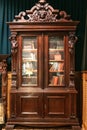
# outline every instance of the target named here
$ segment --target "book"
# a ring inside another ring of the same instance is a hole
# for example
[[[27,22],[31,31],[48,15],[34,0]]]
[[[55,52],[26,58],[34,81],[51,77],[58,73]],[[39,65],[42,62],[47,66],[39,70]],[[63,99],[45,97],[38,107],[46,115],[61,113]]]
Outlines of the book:
[[[56,62],[52,63],[54,64],[50,64],[50,71],[57,71],[58,69],[58,63]]]
[[[64,70],[64,63],[59,63],[58,66],[58,71],[60,71]]]
[[[51,84],[56,85],[58,85],[58,76],[53,76]]]
[[[55,55],[54,56],[54,60],[61,60],[61,54],[57,54]]]
[[[64,75],[60,75],[59,78],[59,85],[64,85]]]

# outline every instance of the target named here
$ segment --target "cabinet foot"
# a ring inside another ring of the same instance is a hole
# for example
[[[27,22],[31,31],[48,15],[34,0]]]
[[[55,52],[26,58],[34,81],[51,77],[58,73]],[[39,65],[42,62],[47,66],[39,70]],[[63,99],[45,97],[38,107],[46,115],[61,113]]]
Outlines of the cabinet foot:
[[[72,126],[72,130],[81,130],[81,127],[79,126]]]

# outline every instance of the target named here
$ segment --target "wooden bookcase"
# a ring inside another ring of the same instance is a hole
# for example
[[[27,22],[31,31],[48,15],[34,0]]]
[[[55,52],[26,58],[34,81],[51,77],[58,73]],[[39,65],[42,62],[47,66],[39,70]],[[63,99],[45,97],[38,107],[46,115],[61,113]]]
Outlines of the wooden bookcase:
[[[80,21],[72,21],[65,11],[54,10],[52,6],[50,6],[45,0],[40,0],[36,5],[31,8],[31,10],[27,10],[24,12],[20,12],[18,16],[15,16],[14,22],[8,22],[9,28],[11,32],[10,40],[12,45],[11,49],[12,55],[12,85],[10,91],[10,117],[9,117],[6,125],[6,129],[13,128],[17,125],[33,127],[50,127],[67,126],[71,126],[73,130],[80,129],[76,109],[76,104],[77,91],[75,87],[75,80],[74,82],[75,74],[75,62],[74,64],[75,57],[74,50],[74,46],[77,40],[77,38],[75,35],[76,28],[79,22]]]

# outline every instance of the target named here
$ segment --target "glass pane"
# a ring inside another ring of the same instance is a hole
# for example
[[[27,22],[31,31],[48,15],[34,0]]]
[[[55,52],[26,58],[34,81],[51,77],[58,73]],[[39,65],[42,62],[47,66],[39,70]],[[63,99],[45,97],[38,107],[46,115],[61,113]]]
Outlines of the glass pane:
[[[57,37],[53,36],[55,37],[49,37],[49,86],[64,86],[64,46],[63,37],[59,37],[55,36]]]
[[[37,41],[36,37],[25,37],[23,38],[22,53],[22,85],[24,86],[28,86],[26,85],[31,86],[37,86]]]

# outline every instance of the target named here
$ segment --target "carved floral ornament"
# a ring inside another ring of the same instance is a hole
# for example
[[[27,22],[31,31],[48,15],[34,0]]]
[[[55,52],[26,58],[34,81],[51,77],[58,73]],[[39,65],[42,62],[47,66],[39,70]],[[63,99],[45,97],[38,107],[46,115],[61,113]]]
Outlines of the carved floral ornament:
[[[48,22],[61,21],[66,21],[71,20],[70,17],[70,15],[66,15],[68,14],[64,11],[60,11],[55,9],[55,11],[52,6],[48,5],[50,4],[48,3],[44,0],[40,0],[36,5],[31,8],[31,10],[26,10],[25,12],[23,11],[18,14],[20,15],[16,15],[14,20],[12,21],[17,22],[40,22],[44,21],[42,22],[46,21]]]
[[[75,32],[70,32],[69,35],[69,43],[68,41],[69,45],[69,51],[72,55],[73,53],[74,46],[78,39],[75,35]]]
[[[16,38],[17,34],[16,32],[12,32],[11,35],[11,37],[9,37],[10,42],[11,40],[12,49],[11,47],[11,52],[13,55],[17,53],[18,44],[17,41],[17,36]]]

